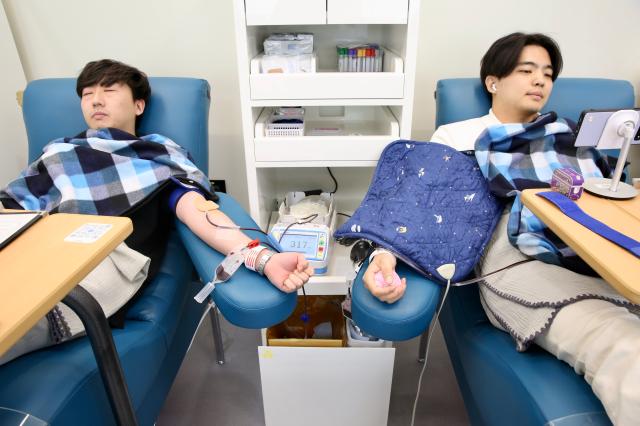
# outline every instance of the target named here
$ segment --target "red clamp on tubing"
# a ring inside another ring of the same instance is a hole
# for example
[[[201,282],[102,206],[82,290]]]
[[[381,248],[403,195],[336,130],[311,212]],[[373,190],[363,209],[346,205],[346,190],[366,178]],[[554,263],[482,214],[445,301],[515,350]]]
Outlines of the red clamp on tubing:
[[[256,247],[260,244],[260,240],[259,239],[255,239],[248,243],[246,247],[250,249]]]

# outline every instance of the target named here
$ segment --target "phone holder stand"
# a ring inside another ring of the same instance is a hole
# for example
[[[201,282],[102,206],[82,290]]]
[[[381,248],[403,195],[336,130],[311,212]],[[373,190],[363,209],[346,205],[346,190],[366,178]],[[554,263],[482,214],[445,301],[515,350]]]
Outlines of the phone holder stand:
[[[607,198],[622,199],[628,199],[633,198],[638,195],[638,191],[632,186],[620,181],[623,170],[626,162],[631,142],[634,136],[634,130],[640,118],[638,111],[630,110],[619,110],[610,116],[596,146],[597,149],[620,149],[620,152],[613,175],[612,179],[602,178],[592,178],[586,179],[583,186],[585,190],[593,194]]]

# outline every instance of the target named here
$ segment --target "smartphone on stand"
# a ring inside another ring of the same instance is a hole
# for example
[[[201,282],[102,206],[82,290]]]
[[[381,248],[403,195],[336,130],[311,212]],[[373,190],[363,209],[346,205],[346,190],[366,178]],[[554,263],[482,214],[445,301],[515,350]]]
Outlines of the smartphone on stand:
[[[574,146],[578,147],[585,146],[596,146],[601,137],[609,117],[620,109],[602,110],[584,110],[581,114],[575,130],[576,140]],[[634,130],[634,137],[631,144],[640,144],[640,119]],[[640,111],[640,108],[632,108],[636,111]]]

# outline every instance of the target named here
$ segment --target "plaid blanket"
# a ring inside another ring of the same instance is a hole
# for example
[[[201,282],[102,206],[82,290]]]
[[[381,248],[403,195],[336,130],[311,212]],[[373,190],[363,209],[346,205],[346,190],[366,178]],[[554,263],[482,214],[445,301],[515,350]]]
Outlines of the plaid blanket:
[[[570,167],[582,174],[585,178],[608,176],[611,172],[605,160],[594,148],[574,148],[573,125],[552,112],[539,116],[534,122],[523,124],[508,124],[493,126],[481,134],[475,144],[475,154],[482,173],[489,181],[490,190],[497,196],[503,198],[514,198],[507,229],[510,243],[516,247],[523,253],[542,261],[568,267],[579,264],[576,254],[523,205],[520,198],[520,191],[530,188],[549,188],[553,172],[556,168]]]
[[[17,203],[25,209],[118,216],[149,195],[171,176],[186,176],[209,189],[209,183],[205,175],[194,165],[187,151],[168,138],[157,134],[138,137],[117,129],[90,129],[72,138],[56,139],[45,146],[42,155],[0,192],[0,201]]]

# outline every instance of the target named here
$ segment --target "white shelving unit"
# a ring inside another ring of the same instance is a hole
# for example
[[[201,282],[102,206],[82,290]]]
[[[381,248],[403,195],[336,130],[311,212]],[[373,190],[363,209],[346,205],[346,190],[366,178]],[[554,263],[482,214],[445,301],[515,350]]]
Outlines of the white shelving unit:
[[[239,0],[235,2],[236,16],[236,39],[248,191],[251,215],[264,229],[268,225],[271,214],[287,191],[321,188],[331,190],[333,186],[324,167],[332,167],[341,187],[336,196],[339,211],[355,210],[364,195],[380,153],[388,143],[400,138],[410,139],[417,46],[419,1],[397,0]],[[313,32],[318,71],[314,73],[284,74],[260,74],[258,62],[264,40],[271,32]],[[336,44],[350,41],[377,43],[385,49],[383,72],[337,72]],[[264,137],[264,122],[272,106],[306,106],[307,131],[304,137]],[[340,127],[339,133],[319,135],[308,130],[321,127]],[[343,106],[343,117],[321,117],[325,110]]]
[[[287,192],[321,188],[328,192],[334,187],[325,167],[331,167],[340,187],[335,195],[338,212],[354,211],[366,193],[377,159],[386,145],[397,139],[410,139],[417,51],[419,0],[235,0],[236,40],[250,215],[266,230],[279,203]],[[260,346],[259,351],[266,425],[314,424],[385,425],[387,418],[394,348],[362,349],[292,348]],[[264,38],[274,32],[309,32],[314,34],[314,58],[317,68],[315,73],[281,74],[261,74],[259,63]],[[338,72],[336,45],[345,42],[377,43],[384,49],[383,72]],[[352,269],[348,255],[350,248],[334,245],[327,275],[313,277],[306,287],[308,294],[345,294]],[[265,122],[274,106],[305,106],[305,136],[265,137]],[[302,369],[294,374],[286,374],[287,365],[306,354]],[[302,382],[307,387],[313,378],[319,380],[315,389],[299,389]],[[347,374],[337,366],[336,360],[350,366]],[[272,394],[277,387],[280,396]],[[312,376],[301,377],[303,371]]]

